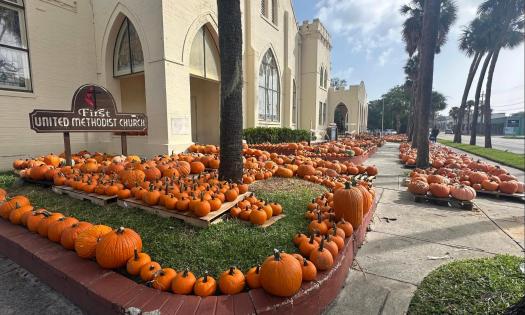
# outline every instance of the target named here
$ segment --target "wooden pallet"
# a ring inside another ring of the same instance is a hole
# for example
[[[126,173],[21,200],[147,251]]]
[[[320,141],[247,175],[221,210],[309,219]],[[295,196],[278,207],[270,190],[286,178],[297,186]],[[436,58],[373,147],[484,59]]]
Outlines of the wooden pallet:
[[[525,201],[525,194],[517,194],[519,193],[512,194],[508,194],[497,191],[478,190],[475,192],[479,195],[483,195],[498,198],[503,198],[512,199],[516,201]]]
[[[253,193],[248,192],[240,195],[234,201],[223,203],[220,209],[214,211],[203,217],[198,217],[191,211],[182,212],[175,210],[169,210],[161,206],[150,206],[139,200],[133,198],[129,198],[124,200],[118,200],[118,205],[127,208],[134,207],[163,217],[179,219],[189,224],[199,227],[206,227],[223,221],[221,217],[224,214],[241,201]]]
[[[49,187],[53,185],[53,181],[41,180],[34,180],[29,178],[21,177],[20,176],[20,180],[21,180],[25,183],[33,184],[42,186],[47,187]]]
[[[249,221],[238,219],[239,222],[243,224],[253,226],[258,228],[262,228],[264,229],[272,225],[278,221],[286,216],[285,214],[281,214],[277,216],[273,216],[263,224],[261,225],[255,225],[253,224]]]
[[[462,201],[451,197],[447,198],[439,198],[428,194],[426,195],[417,195],[413,194],[415,202],[420,203],[426,202],[431,203],[442,206],[451,207],[466,210],[474,210],[474,203],[471,201]]]
[[[81,191],[75,190],[73,188],[66,186],[53,186],[52,191],[58,194],[67,195],[73,198],[80,200],[87,200],[97,205],[102,206],[106,206],[111,203],[117,202],[117,196],[110,196],[100,195],[92,193],[86,193]]]

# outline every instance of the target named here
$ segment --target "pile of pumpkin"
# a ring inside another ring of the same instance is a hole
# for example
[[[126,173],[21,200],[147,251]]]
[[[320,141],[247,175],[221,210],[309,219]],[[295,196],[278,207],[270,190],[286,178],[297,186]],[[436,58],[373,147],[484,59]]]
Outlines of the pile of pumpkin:
[[[524,183],[519,181],[504,168],[499,166],[483,162],[479,160],[474,160],[466,154],[459,154],[444,146],[432,144],[430,149],[431,167],[425,170],[420,169],[416,169],[410,173],[409,191],[415,194],[421,195],[427,192],[437,197],[448,197],[449,195],[460,200],[470,200],[474,199],[476,195],[476,191],[489,191],[493,192],[498,191],[507,194],[523,194],[524,190]],[[400,158],[408,163],[412,163],[412,158],[415,161],[413,154],[418,152],[409,148],[409,144],[402,144],[400,147]]]
[[[262,225],[268,220],[283,213],[282,205],[274,202],[268,203],[266,201],[259,199],[252,193],[251,195],[247,197],[243,200],[238,202],[235,206],[230,209],[230,213],[231,217],[237,218],[244,221],[248,221],[255,225]]]
[[[408,136],[407,138],[406,134],[396,134],[394,135],[385,135],[384,134],[383,139],[388,142],[399,143],[403,143],[408,141]]]
[[[211,276],[206,273],[198,279],[190,270],[177,271],[169,267],[162,268],[159,263],[152,261],[150,256],[142,251],[142,241],[140,236],[131,229],[122,227],[115,229],[105,225],[94,225],[88,222],[80,222],[77,218],[67,217],[60,213],[53,213],[43,209],[35,209],[27,197],[20,195],[0,203],[0,216],[14,224],[24,226],[30,231],[62,245],[65,249],[75,250],[78,256],[85,259],[95,259],[100,266],[107,269],[125,268],[128,273],[133,276],[139,276],[148,285],[156,289],[164,291],[171,291],[177,294],[193,294],[204,297],[220,293],[225,294],[236,294],[242,292],[247,286],[251,289],[262,288],[269,293],[278,296],[291,296],[298,292],[303,281],[315,280],[316,268],[304,258],[298,254],[294,256],[274,250],[274,254],[266,259],[262,265],[251,268],[245,273],[234,267],[230,268],[222,273],[217,281]],[[319,264],[326,250],[321,247],[325,244],[321,241]],[[6,192],[0,189],[1,196],[5,198]]]

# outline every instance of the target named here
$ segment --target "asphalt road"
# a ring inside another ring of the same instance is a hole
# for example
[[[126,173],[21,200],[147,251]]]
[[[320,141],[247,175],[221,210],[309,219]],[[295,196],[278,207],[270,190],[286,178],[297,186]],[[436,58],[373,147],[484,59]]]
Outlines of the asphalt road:
[[[525,139],[507,139],[500,136],[492,136],[492,145],[494,149],[505,150],[515,153],[521,154],[525,154]],[[454,135],[450,134],[439,133],[438,138],[448,140],[453,140]],[[485,142],[484,136],[478,136],[476,142],[477,146],[484,146],[484,140]],[[469,143],[470,139],[470,135],[462,135],[462,143]]]

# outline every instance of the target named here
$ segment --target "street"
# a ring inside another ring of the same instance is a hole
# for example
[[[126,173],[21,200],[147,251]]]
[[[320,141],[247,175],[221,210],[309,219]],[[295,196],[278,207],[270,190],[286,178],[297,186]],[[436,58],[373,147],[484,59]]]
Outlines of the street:
[[[504,150],[511,152],[521,154],[525,154],[525,139],[507,139],[502,136],[492,136],[492,145],[494,149]],[[439,133],[438,138],[452,141],[454,137],[454,134],[449,134]],[[484,140],[485,142],[484,136],[478,136],[476,145],[484,147]],[[470,135],[462,135],[462,143],[467,143],[468,145],[470,139]]]

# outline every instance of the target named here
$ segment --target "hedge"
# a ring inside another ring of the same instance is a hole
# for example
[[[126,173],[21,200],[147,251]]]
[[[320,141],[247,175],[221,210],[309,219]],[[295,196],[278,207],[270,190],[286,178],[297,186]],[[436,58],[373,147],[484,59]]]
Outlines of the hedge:
[[[268,143],[282,143],[295,142],[308,141],[311,133],[307,130],[296,130],[288,128],[277,128],[258,127],[254,128],[248,128],[243,131],[243,137],[249,144]]]

